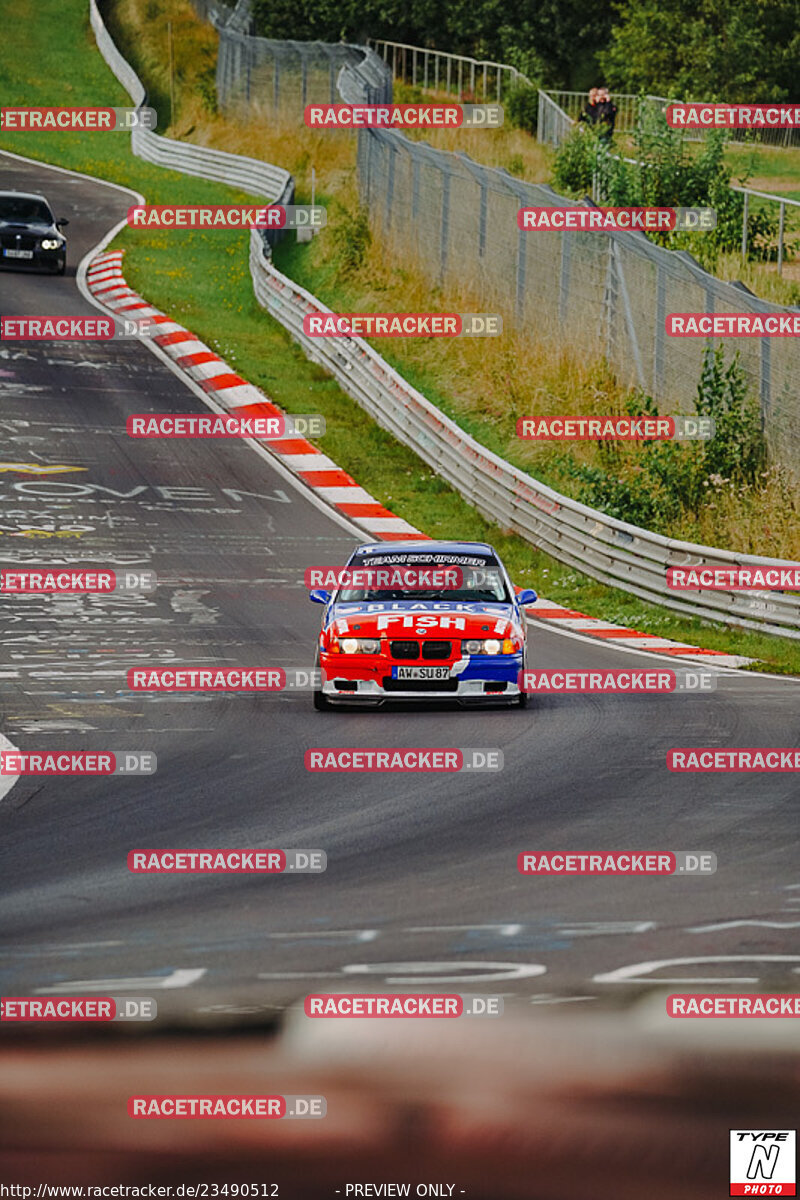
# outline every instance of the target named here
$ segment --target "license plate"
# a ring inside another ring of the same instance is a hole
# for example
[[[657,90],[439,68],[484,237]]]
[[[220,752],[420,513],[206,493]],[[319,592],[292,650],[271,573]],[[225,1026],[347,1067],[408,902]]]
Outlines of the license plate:
[[[446,666],[393,666],[392,671],[392,677],[401,680],[405,679],[412,680],[442,680],[450,678],[450,668]]]
[[[6,257],[20,259],[33,259],[33,251],[27,250],[4,249],[2,254]]]

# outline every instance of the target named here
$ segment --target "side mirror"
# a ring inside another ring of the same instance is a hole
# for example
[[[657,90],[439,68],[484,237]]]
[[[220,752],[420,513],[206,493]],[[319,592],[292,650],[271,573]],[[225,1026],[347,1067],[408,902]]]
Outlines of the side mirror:
[[[319,604],[327,605],[331,598],[331,593],[324,589],[315,589],[309,592],[309,599],[313,602]]]
[[[537,601],[538,597],[537,593],[532,589],[523,589],[516,597],[518,604],[522,607],[533,604]]]
[[[60,228],[69,225],[69,220],[65,218],[60,218],[54,222],[57,228]]]

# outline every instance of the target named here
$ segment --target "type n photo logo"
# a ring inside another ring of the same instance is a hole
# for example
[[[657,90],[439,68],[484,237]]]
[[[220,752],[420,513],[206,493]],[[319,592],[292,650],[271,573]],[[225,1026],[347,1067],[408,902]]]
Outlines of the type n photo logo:
[[[796,1135],[794,1130],[730,1130],[730,1196],[796,1196]]]

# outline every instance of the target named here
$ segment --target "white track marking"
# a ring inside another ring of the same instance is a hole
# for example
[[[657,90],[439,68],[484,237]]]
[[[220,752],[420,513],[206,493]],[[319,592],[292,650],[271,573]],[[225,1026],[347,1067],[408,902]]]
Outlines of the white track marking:
[[[58,985],[35,989],[36,994],[54,994],[67,995],[73,992],[87,992],[85,993],[149,990],[170,990],[190,986],[207,973],[206,967],[199,969],[176,969],[168,976],[148,976],[113,979],[88,980],[63,982]]]

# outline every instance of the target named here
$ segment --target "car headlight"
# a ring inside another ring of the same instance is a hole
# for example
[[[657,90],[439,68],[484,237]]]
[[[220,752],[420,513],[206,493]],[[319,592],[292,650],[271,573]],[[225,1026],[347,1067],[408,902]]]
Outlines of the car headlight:
[[[46,238],[42,240],[41,245],[42,249],[47,250],[52,250],[60,248],[63,244],[60,240],[53,238]]]
[[[518,653],[521,649],[521,641],[517,638],[511,638],[499,639],[493,638],[491,639],[472,639],[462,641],[462,654],[473,655],[486,655],[493,656]]]
[[[349,655],[362,653],[363,654],[376,654],[380,653],[380,643],[379,639],[370,639],[348,637],[341,639],[333,640],[331,646],[332,651]]]

